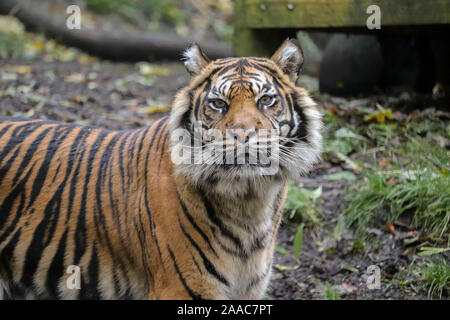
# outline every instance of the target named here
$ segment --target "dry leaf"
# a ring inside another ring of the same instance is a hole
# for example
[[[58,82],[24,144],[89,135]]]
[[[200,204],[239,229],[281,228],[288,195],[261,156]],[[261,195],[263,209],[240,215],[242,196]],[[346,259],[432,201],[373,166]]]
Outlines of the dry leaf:
[[[369,122],[374,120],[378,123],[383,123],[387,120],[386,119],[392,120],[393,118],[392,111],[389,109],[380,109],[382,110],[378,110],[364,117],[364,121]]]
[[[139,112],[142,113],[151,114],[160,113],[164,113],[169,111],[169,107],[167,106],[151,106],[149,107],[145,107],[140,109]]]
[[[4,66],[4,71],[9,72],[15,73],[22,74],[30,73],[32,71],[32,67],[28,65],[8,65]]]
[[[391,235],[395,235],[395,229],[393,225],[388,221],[386,221],[386,226],[388,230]]]

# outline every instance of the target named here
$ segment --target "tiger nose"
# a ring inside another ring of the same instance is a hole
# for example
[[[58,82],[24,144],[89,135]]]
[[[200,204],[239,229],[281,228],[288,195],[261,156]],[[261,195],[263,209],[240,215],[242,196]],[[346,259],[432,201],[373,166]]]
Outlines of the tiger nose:
[[[256,133],[256,129],[253,127],[247,127],[237,126],[233,126],[231,129],[232,134],[237,137],[239,141],[243,143],[248,142],[248,141],[251,137],[253,135]]]

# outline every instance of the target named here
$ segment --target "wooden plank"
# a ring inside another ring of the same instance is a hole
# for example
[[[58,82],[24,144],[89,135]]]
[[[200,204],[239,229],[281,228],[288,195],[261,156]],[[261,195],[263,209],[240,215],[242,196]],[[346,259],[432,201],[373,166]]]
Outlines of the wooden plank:
[[[368,6],[375,4],[381,8],[381,26],[427,25],[434,24],[450,24],[450,0],[289,0],[236,0],[236,20],[240,28],[300,28],[304,29],[313,28],[366,27],[366,21],[369,16],[366,12]]]

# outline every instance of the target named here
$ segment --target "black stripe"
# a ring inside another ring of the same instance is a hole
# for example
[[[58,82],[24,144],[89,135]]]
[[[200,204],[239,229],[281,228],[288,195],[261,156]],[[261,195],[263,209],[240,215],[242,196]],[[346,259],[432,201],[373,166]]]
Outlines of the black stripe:
[[[148,148],[146,154],[144,173],[145,178],[145,193],[144,198],[145,206],[149,221],[150,225],[151,234],[157,248],[161,263],[164,268],[162,256],[158,239],[154,231],[155,227],[150,208],[148,196],[149,192],[148,191],[148,172],[149,164],[148,162],[152,147],[154,143],[155,139],[163,124],[166,122],[167,118],[162,118],[156,126],[156,127],[152,135],[152,139],[151,140]]]
[[[84,294],[88,299],[96,300],[100,300],[100,295],[98,287],[99,273],[99,262],[96,245],[94,243],[92,251],[92,255],[88,267],[88,284],[84,290],[83,286],[80,290],[85,291]]]
[[[0,264],[3,268],[9,280],[13,278],[12,270],[11,269],[12,265],[11,262],[13,261],[14,251],[17,244],[18,244],[22,229],[20,227],[15,233],[8,243],[4,247],[0,253]]]
[[[31,132],[35,130],[39,125],[40,124],[32,123],[24,123],[26,124],[16,126],[10,136],[10,137],[4,146],[0,153],[0,159],[2,159],[14,148],[23,143],[24,139],[31,134]]]
[[[119,157],[119,168],[122,184],[122,191],[124,195],[125,193],[125,174],[123,156],[124,158],[124,151],[125,145],[129,138],[131,134],[131,132],[127,132],[123,137],[118,151]]]
[[[11,167],[18,155],[19,154],[20,148],[17,148],[14,153],[9,159],[4,166],[0,167],[0,184],[1,186],[1,182],[5,176],[9,171]],[[19,172],[22,173],[22,171]]]
[[[188,293],[191,298],[195,300],[200,300],[202,299],[201,295],[200,295],[192,290],[187,284],[185,280],[180,271],[178,266],[174,255],[169,245],[167,245],[167,249],[169,253],[171,259],[172,259],[175,270],[178,275],[179,278],[183,285],[183,286]]]
[[[306,116],[304,114],[303,109],[299,106],[297,102],[298,98],[295,92],[292,95],[292,96],[294,103],[294,109],[298,112],[300,120],[299,123],[297,131],[293,134],[297,137],[302,141],[306,143],[308,142],[307,131],[307,125],[308,125]]]
[[[7,124],[9,125],[5,125],[0,131],[0,138],[7,132],[10,127],[11,129],[12,124]]]
[[[78,219],[75,234],[75,244],[74,265],[78,265],[80,260],[86,249],[86,241],[87,237],[86,226],[86,213],[87,195],[89,191],[88,188],[92,172],[93,164],[96,155],[103,141],[108,134],[108,132],[104,131],[100,131],[100,132],[91,148],[87,161],[87,165],[86,172],[84,179],[84,184],[80,211],[78,215]]]
[[[162,160],[164,156],[166,142],[168,141],[169,137],[169,135],[170,131],[166,129],[163,140],[163,144],[161,148],[160,157],[158,167],[158,174],[160,174],[160,170],[162,162]]]
[[[208,218],[218,227],[222,234],[231,240],[239,249],[243,251],[243,247],[242,242],[239,237],[235,235],[224,225],[222,220],[216,215],[214,209],[212,205],[207,198],[204,191],[202,191],[201,194],[202,200],[206,209]]]
[[[224,284],[228,286],[229,285],[228,281],[224,278],[224,276],[217,271],[215,267],[200,248],[197,243],[196,243],[185,229],[183,225],[180,220],[181,219],[178,219],[180,227],[183,233],[189,241],[199,254],[207,271],[212,275],[218,280]]]
[[[69,157],[73,161],[78,156],[78,162],[75,169],[70,182],[69,195],[68,211],[66,219],[66,223],[69,221],[72,211],[74,200],[76,193],[77,184],[79,176],[79,172],[82,164],[83,164],[84,157],[86,150],[86,139],[90,133],[90,129],[83,128],[75,139],[75,142],[79,141],[77,147],[73,154],[72,151]]]
[[[26,253],[25,263],[22,276],[22,281],[24,285],[28,287],[32,285],[32,281],[37,269],[44,250],[52,241],[59,219],[61,212],[62,195],[65,188],[67,179],[72,169],[73,161],[69,161],[68,167],[64,178],[47,204],[44,210],[44,217],[34,231],[32,239]],[[46,157],[47,161],[44,160],[45,166],[49,167],[52,158],[57,149],[55,146],[53,151],[47,153]],[[55,140],[58,146],[66,137],[68,130],[65,128],[62,139]],[[48,168],[43,170],[47,175]],[[53,144],[51,144],[48,149],[52,149]],[[56,132],[54,136],[58,136]]]
[[[37,149],[40,145],[42,141],[47,135],[48,133],[52,128],[45,128],[38,136],[38,137],[29,144],[29,147],[24,157],[23,157],[20,165],[16,172],[16,173],[13,179],[13,183],[15,184],[20,176],[23,172],[27,165],[29,165]]]
[[[64,273],[64,258],[66,250],[67,236],[68,230],[65,231],[59,242],[55,255],[53,258],[47,273],[46,286],[51,296],[55,298],[59,298],[58,291],[58,283]]]
[[[34,163],[26,175],[14,188],[1,204],[0,209],[0,229],[4,227],[4,225],[11,214],[13,214],[12,209],[14,203],[17,197],[22,196],[18,207],[15,212],[15,216],[9,227],[1,234],[0,239],[0,243],[6,239],[11,232],[16,228],[18,220],[21,217],[22,211],[25,205],[25,198],[24,191],[34,167]]]
[[[201,236],[207,244],[212,252],[217,256],[216,252],[212,246],[209,239],[205,233],[203,231],[197,224],[189,212],[185,204],[181,198],[177,190],[176,193],[184,214],[188,220],[194,228]]]
[[[100,165],[98,169],[98,173],[95,190],[97,209],[94,211],[95,225],[99,238],[104,239],[113,261],[112,269],[116,271],[116,264],[118,264],[120,270],[125,270],[125,267],[121,258],[115,255],[109,235],[107,223],[105,219],[105,215],[103,212],[103,205],[102,201],[103,189],[102,191],[103,186],[108,180],[108,169],[113,159],[113,154],[114,148],[120,137],[120,133],[116,133],[110,140],[104,149],[100,161]],[[113,217],[118,225],[119,213],[117,207],[111,202],[112,207]],[[109,182],[109,196],[112,202],[113,195],[112,192],[112,184],[110,179]],[[112,173],[110,171],[109,178],[112,178]]]
[[[62,127],[58,127],[55,131],[51,140],[47,146],[47,150],[43,161],[36,175],[33,180],[32,190],[30,195],[30,199],[28,203],[28,208],[30,208],[40,193],[46,179],[47,174],[52,160],[62,142],[64,141],[71,129]]]

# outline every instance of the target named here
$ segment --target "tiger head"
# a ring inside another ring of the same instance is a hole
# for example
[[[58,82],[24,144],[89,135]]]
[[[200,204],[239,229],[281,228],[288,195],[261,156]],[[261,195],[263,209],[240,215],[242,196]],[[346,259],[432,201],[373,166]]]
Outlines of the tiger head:
[[[185,66],[192,77],[189,85],[180,91],[175,97],[170,120],[172,160],[176,165],[177,171],[190,178],[193,182],[210,186],[218,181],[231,183],[244,180],[258,181],[281,180],[298,177],[309,170],[313,164],[319,160],[321,145],[321,115],[306,90],[295,85],[303,63],[303,54],[300,46],[296,40],[287,39],[271,58],[246,57],[242,58],[227,58],[210,61],[198,45],[192,45],[184,53]]]

